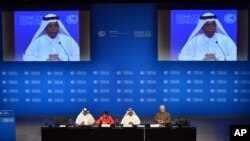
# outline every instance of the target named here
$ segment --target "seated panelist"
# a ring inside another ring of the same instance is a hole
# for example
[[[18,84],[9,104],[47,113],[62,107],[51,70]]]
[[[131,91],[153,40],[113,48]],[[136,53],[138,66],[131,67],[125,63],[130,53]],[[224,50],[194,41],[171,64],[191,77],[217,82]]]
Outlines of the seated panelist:
[[[97,125],[105,124],[114,125],[115,123],[111,115],[109,115],[108,111],[104,111],[102,115],[100,117],[96,122]]]

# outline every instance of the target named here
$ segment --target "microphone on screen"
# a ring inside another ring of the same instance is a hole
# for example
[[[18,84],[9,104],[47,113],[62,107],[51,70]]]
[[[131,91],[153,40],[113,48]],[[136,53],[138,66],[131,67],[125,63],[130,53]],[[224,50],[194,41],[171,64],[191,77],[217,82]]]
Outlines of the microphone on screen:
[[[62,45],[60,41],[58,42],[59,44],[62,48],[67,56],[67,60],[69,61],[69,55],[68,54]]]
[[[226,56],[224,52],[218,42],[217,40],[216,42],[217,46],[218,46],[223,54],[224,58],[224,61],[226,61]]]

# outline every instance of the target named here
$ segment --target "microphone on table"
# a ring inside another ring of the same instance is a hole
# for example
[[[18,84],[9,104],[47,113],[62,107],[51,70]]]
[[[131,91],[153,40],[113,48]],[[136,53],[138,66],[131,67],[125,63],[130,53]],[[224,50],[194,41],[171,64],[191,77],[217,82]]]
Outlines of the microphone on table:
[[[62,45],[60,41],[58,42],[59,44],[62,48],[67,56],[67,60],[69,61],[69,55],[68,54]]]
[[[216,42],[217,46],[218,46],[223,54],[224,58],[225,62],[226,60],[226,56],[224,52],[218,42],[217,40]]]

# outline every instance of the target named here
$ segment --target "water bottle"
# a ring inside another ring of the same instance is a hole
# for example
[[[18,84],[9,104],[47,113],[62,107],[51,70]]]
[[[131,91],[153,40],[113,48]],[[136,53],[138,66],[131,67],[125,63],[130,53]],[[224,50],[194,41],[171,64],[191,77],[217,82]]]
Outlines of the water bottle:
[[[73,120],[70,118],[68,122],[69,126],[72,127],[73,127]]]
[[[115,121],[115,125],[118,126],[119,126],[119,121],[116,117]]]
[[[43,127],[48,127],[48,121],[46,117],[43,122]]]

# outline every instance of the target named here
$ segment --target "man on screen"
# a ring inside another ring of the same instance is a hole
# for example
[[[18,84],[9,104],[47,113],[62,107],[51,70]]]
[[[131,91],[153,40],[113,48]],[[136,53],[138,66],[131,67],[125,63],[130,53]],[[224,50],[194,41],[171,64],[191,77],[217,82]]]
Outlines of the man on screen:
[[[23,57],[24,62],[25,61],[78,61],[80,60],[79,51],[79,47],[75,40],[72,38],[60,20],[59,17],[53,14],[49,14],[42,18],[43,19],[39,29],[38,30],[34,36]]]
[[[139,118],[135,112],[132,108],[129,108],[123,118],[121,122],[122,125],[129,125],[127,124],[135,125],[139,125],[141,122]]]
[[[178,57],[178,60],[185,60],[187,61],[192,60],[217,61],[236,61],[236,59],[237,51],[236,53],[237,48],[234,42],[228,35],[215,15],[211,13],[206,13],[199,17],[200,18],[198,22],[198,24],[188,39],[188,40],[182,49],[181,52]]]
[[[95,119],[94,118],[90,113],[88,109],[89,108],[83,108],[83,109],[79,115],[78,115],[76,120],[75,122],[77,126],[89,126],[94,124],[95,123]]]

